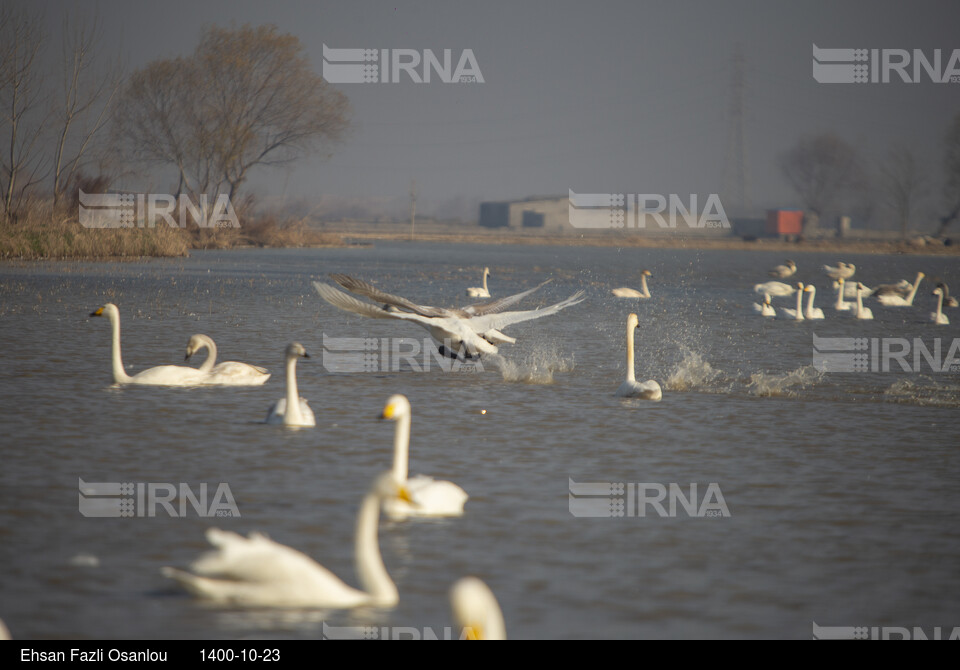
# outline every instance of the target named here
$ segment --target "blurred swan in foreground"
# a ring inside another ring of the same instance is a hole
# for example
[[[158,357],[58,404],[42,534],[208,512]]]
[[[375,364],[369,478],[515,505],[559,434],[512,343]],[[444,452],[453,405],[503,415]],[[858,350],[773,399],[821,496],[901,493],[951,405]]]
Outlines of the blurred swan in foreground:
[[[942,325],[949,325],[949,319],[942,311],[944,299],[944,291],[939,287],[934,289],[933,294],[938,296],[938,300],[937,311],[930,314],[931,319],[935,324]]]
[[[450,589],[449,597],[454,617],[462,630],[462,635],[471,640],[506,640],[506,631],[502,611],[496,598],[488,586],[481,580],[475,577],[464,577],[456,582]]]
[[[461,516],[468,496],[462,488],[451,482],[438,480],[422,475],[410,478],[408,472],[410,429],[412,412],[409,401],[404,395],[396,394],[389,398],[380,418],[395,421],[393,473],[395,479],[407,492],[410,498],[405,500],[395,496],[384,498],[382,504],[384,512],[392,518],[404,518],[410,516],[430,516],[434,517]]]
[[[784,264],[776,266],[768,271],[768,275],[775,278],[782,279],[787,278],[795,274],[797,270],[797,266],[795,262],[791,260],[787,260]]]
[[[407,495],[389,471],[378,476],[361,503],[355,526],[355,567],[360,589],[349,586],[327,569],[303,553],[274,541],[260,533],[254,532],[245,537],[233,532],[210,528],[205,537],[216,549],[205,554],[191,564],[189,572],[169,567],[162,568],[162,574],[175,580],[189,592],[198,597],[226,605],[257,607],[300,607],[345,609],[363,606],[394,607],[398,602],[398,592],[383,563],[378,540],[379,515],[381,502],[390,497]]]
[[[90,314],[91,317],[107,316],[112,328],[112,371],[115,384],[127,384],[173,386],[194,386],[202,384],[206,374],[195,368],[184,366],[165,365],[148,369],[131,376],[125,372],[121,357],[120,334],[120,319],[118,307],[112,303],[108,303]]]
[[[804,288],[804,292],[810,293],[804,314],[806,319],[814,320],[825,319],[824,311],[820,308],[814,308],[814,302],[816,290],[814,285],[810,284]]]
[[[653,276],[649,270],[643,270],[641,273],[641,290],[626,287],[616,288],[612,290],[612,294],[617,297],[626,298],[651,298],[647,283],[647,277]]]
[[[822,266],[823,272],[829,277],[834,280],[842,279],[850,279],[855,273],[855,265],[842,262],[838,262],[837,266],[830,266],[826,265]]]
[[[786,319],[801,321],[805,319],[802,309],[802,303],[804,288],[804,283],[797,283],[796,302],[796,309],[785,308],[781,308],[781,312]]]
[[[497,354],[499,344],[516,342],[515,338],[506,335],[499,330],[510,325],[555,314],[584,300],[584,291],[578,291],[563,301],[540,309],[521,311],[501,311],[538,289],[544,284],[513,296],[456,309],[450,309],[419,305],[404,298],[386,293],[365,282],[343,275],[330,275],[340,284],[349,290],[382,303],[378,305],[363,302],[328,285],[313,281],[315,288],[322,298],[335,307],[371,318],[403,320],[415,323],[426,329],[438,344],[441,353],[452,358],[472,358],[484,354]]]
[[[238,385],[247,386],[264,384],[271,376],[266,369],[245,363],[230,361],[215,364],[217,353],[217,347],[211,338],[203,334],[196,334],[191,337],[188,343],[186,351],[186,360],[190,359],[192,355],[205,348],[208,350],[208,356],[205,362],[200,366],[199,371],[206,375],[202,383],[206,385]]]
[[[917,292],[920,283],[925,276],[924,272],[918,272],[915,280],[912,285],[904,281],[898,284],[892,285],[881,285],[874,289],[869,295],[873,296],[882,304],[886,306],[912,306],[914,298]],[[866,292],[866,286],[863,291]]]
[[[300,343],[295,342],[288,345],[285,351],[286,377],[286,397],[278,400],[270,407],[265,421],[269,424],[282,424],[288,426],[312,427],[316,425],[313,411],[309,407],[307,400],[299,396],[295,371],[298,358],[309,358],[309,355]]]
[[[761,284],[754,285],[754,292],[761,294],[766,294],[777,297],[783,297],[793,295],[797,289],[783,282],[772,281]]]
[[[864,291],[864,287],[861,283],[857,283],[857,293],[855,307],[852,311],[855,318],[863,320],[872,320],[874,317],[871,309],[863,306],[862,300]]]
[[[635,332],[639,325],[638,314],[630,313],[627,319],[627,375],[625,380],[617,390],[616,395],[622,397],[636,397],[641,399],[659,401],[662,397],[662,390],[659,384],[652,379],[641,383],[636,381],[634,366],[634,346]]]
[[[771,303],[769,294],[764,294],[764,300],[762,304],[758,303],[753,303],[753,307],[754,311],[765,317],[774,317],[776,314],[775,309]]]
[[[485,266],[483,273],[482,287],[472,287],[467,289],[466,294],[470,297],[489,298],[490,294],[487,287],[487,278],[490,273],[489,268]]]

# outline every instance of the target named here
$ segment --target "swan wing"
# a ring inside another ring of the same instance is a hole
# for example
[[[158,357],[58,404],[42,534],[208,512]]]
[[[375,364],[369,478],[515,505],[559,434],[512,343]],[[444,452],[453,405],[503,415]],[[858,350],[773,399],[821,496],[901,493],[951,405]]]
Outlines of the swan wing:
[[[616,395],[620,397],[634,397],[647,400],[662,400],[662,390],[660,386],[656,381],[652,380],[641,382],[627,380],[622,383],[617,392]]]
[[[331,278],[349,291],[369,298],[377,302],[395,306],[423,316],[433,317],[448,316],[457,311],[417,304],[402,297],[387,293],[362,280],[341,274],[330,274]]]
[[[240,362],[227,361],[216,365],[205,379],[203,383],[207,385],[260,385],[265,383],[272,375],[264,368]]]
[[[393,497],[383,499],[383,508],[386,514],[394,518],[402,518],[410,516],[441,517],[461,516],[464,512],[464,506],[469,496],[462,488],[451,482],[420,475],[407,480],[406,488],[412,503]]]
[[[471,305],[464,307],[462,311],[467,314],[473,316],[480,316],[500,312],[506,308],[519,302],[524,298],[530,295],[554,280],[548,279],[535,287],[513,295],[482,303]]]
[[[499,330],[510,325],[555,314],[566,308],[581,303],[585,298],[585,292],[581,290],[564,300],[551,306],[533,310],[505,312],[475,317],[466,322],[475,332],[482,333],[492,329]]]
[[[184,366],[165,365],[147,369],[131,377],[130,383],[148,385],[187,386],[193,386],[202,384],[206,375],[198,369]]]

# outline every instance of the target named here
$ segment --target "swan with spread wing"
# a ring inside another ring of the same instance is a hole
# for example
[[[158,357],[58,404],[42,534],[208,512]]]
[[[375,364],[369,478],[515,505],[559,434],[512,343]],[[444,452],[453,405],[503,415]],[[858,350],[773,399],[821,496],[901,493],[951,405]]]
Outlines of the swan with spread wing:
[[[518,294],[487,302],[451,309],[420,305],[404,298],[381,291],[368,283],[345,275],[335,274],[331,278],[351,292],[370,298],[381,304],[369,304],[326,284],[313,282],[314,287],[323,299],[340,309],[371,318],[402,320],[412,322],[424,327],[440,345],[439,351],[449,357],[458,358],[462,355],[471,358],[484,354],[497,354],[499,344],[516,342],[515,338],[506,335],[499,330],[510,325],[555,314],[584,300],[584,291],[579,291],[563,301],[540,309],[517,311],[503,311],[540,288],[543,284]]]

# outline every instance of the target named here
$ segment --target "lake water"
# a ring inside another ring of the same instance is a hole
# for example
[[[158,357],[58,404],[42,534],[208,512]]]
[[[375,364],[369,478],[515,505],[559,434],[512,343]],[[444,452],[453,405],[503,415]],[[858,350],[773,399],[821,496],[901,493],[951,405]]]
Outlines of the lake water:
[[[16,638],[318,638],[338,626],[374,626],[381,637],[403,630],[441,637],[453,626],[446,590],[468,573],[483,578],[498,596],[512,638],[810,638],[817,626],[882,626],[949,630],[960,625],[960,370],[937,371],[921,356],[919,370],[833,373],[813,368],[813,337],[902,338],[911,348],[941,346],[941,361],[959,336],[960,310],[947,310],[955,325],[931,324],[933,277],[960,285],[955,257],[795,254],[800,281],[815,281],[826,320],[797,322],[762,319],[750,307],[761,298],[751,290],[784,255],[760,252],[386,243],[367,248],[195,252],[190,258],[118,263],[0,263],[0,406],[4,407],[0,454],[0,615]],[[394,425],[376,419],[391,393],[406,393],[413,407],[410,471],[456,482],[470,494],[463,518],[381,522],[380,539],[385,563],[401,594],[395,610],[278,612],[204,607],[159,575],[161,566],[185,567],[205,549],[204,529],[258,530],[315,558],[353,585],[353,528],[359,501],[375,474],[390,467]],[[486,265],[494,298],[554,279],[520,307],[548,305],[584,288],[588,300],[556,315],[506,328],[518,344],[501,346],[502,361],[482,358],[478,371],[444,371],[435,360],[369,364],[370,371],[334,372],[331,338],[410,338],[422,344],[425,331],[412,324],[367,319],[337,310],[318,298],[310,282],[341,271],[428,305],[466,305],[465,287],[479,285]],[[120,307],[124,364],[130,373],[161,364],[181,364],[188,336],[205,332],[217,342],[221,359],[265,365],[275,376],[256,388],[114,388],[110,374],[110,323],[87,315],[109,301]],[[188,504],[184,516],[87,518],[78,511],[78,481],[185,484],[193,491],[228,483],[241,517],[203,518]],[[913,308],[872,306],[873,322],[835,316],[832,291],[818,267],[840,260],[857,264],[857,278],[870,286],[926,273]],[[617,493],[634,516],[575,517],[584,496],[571,503],[571,483],[623,483],[631,492],[675,485],[709,507],[703,517],[680,505],[672,515]],[[298,340],[313,356],[298,363],[299,390],[315,411],[318,427],[297,431],[260,423],[271,403],[284,395],[283,349]],[[637,311],[637,377],[659,380],[665,394],[659,403],[613,397],[625,374],[625,320]],[[642,301],[614,298],[610,288],[638,285],[642,269],[650,269],[653,298]]]

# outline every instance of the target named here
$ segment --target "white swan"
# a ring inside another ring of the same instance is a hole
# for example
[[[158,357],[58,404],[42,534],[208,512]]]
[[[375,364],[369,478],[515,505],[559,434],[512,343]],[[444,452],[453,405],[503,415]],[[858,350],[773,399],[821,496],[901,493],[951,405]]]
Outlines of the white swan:
[[[924,272],[918,272],[915,280],[912,285],[908,284],[909,290],[904,290],[903,284],[893,285],[885,285],[879,286],[869,294],[874,297],[885,306],[912,306],[914,298],[917,292],[920,283],[925,276]]]
[[[636,381],[634,366],[634,334],[639,325],[638,314],[630,313],[627,319],[627,375],[625,380],[617,390],[616,395],[622,397],[637,397],[642,399],[659,401],[662,397],[662,390],[659,384],[652,379],[641,383]]]
[[[793,295],[797,289],[785,283],[776,281],[771,281],[761,284],[754,285],[754,292],[761,294],[769,294],[770,296],[783,297]]]
[[[753,307],[754,311],[765,317],[773,317],[777,314],[771,303],[769,294],[764,294],[764,300],[762,304],[757,303],[753,303]]]
[[[825,319],[825,315],[822,309],[813,307],[816,290],[814,285],[810,284],[805,287],[804,291],[809,293],[809,297],[804,314],[806,319],[815,320]]]
[[[795,262],[791,260],[787,260],[784,264],[776,266],[768,271],[768,275],[775,278],[782,279],[787,278],[795,274],[797,270],[797,266]]]
[[[469,640],[506,640],[506,630],[502,611],[496,598],[488,586],[477,577],[464,577],[456,582],[451,588],[449,594],[452,612],[462,631],[461,636]]]
[[[301,357],[306,358],[310,357],[301,344],[296,342],[289,344],[285,351],[286,377],[286,397],[280,399],[273,404],[267,413],[266,424],[282,424],[288,426],[312,427],[316,425],[313,411],[309,408],[307,399],[299,397],[295,372],[297,359]]]
[[[112,369],[115,384],[127,384],[173,386],[195,386],[201,384],[206,374],[192,367],[167,365],[154,367],[140,372],[132,376],[125,372],[121,357],[120,336],[120,319],[118,307],[112,303],[108,303],[90,314],[91,317],[108,316],[112,329]]]
[[[612,294],[617,297],[626,298],[641,298],[643,299],[651,297],[647,283],[647,277],[653,276],[649,270],[643,270],[641,273],[641,290],[626,287],[616,288],[612,290]]]
[[[403,298],[380,291],[366,282],[341,275],[331,275],[336,281],[350,290],[385,304],[377,305],[363,302],[328,285],[313,281],[314,287],[323,299],[340,309],[372,318],[405,320],[424,327],[440,345],[439,352],[452,358],[475,357],[481,354],[497,354],[499,343],[516,343],[515,339],[504,334],[499,330],[509,325],[555,314],[570,306],[578,304],[584,300],[584,291],[578,291],[565,300],[545,308],[522,311],[499,311],[535,291],[539,287],[502,299],[458,309],[448,309],[419,305]]]
[[[796,309],[785,308],[781,308],[781,313],[783,314],[783,318],[799,321],[803,321],[805,319],[802,308],[802,301],[804,289],[804,283],[797,283],[796,302]]]
[[[822,266],[823,272],[829,277],[834,280],[842,279],[850,279],[855,273],[856,268],[855,265],[842,262],[838,262],[836,267],[826,265]]]
[[[468,496],[462,488],[451,482],[438,480],[425,476],[408,477],[409,446],[411,418],[411,407],[407,397],[397,393],[389,398],[380,418],[395,421],[393,471],[394,477],[409,494],[410,500],[402,500],[396,497],[385,498],[382,502],[383,510],[390,518],[398,519],[414,516],[429,516],[436,517],[461,516]]]
[[[834,305],[836,311],[848,311],[854,308],[854,305],[845,302],[843,298],[852,296],[846,296],[846,284],[845,279],[841,278],[834,282],[834,287],[837,292],[837,296],[835,306]],[[853,286],[853,297],[855,298],[856,293],[855,286]]]
[[[930,318],[935,324],[942,325],[949,325],[949,318],[942,312],[944,297],[944,291],[939,287],[934,289],[933,294],[938,296],[938,304],[937,311],[930,314]]]
[[[467,289],[466,292],[467,296],[479,298],[489,298],[490,294],[487,287],[487,278],[490,273],[489,268],[485,266],[483,273],[483,287],[472,287]]]
[[[363,606],[394,607],[398,602],[398,592],[383,563],[378,540],[379,513],[382,500],[395,496],[405,497],[406,493],[389,471],[378,476],[361,503],[355,526],[355,569],[361,589],[349,586],[327,569],[306,555],[256,532],[244,537],[236,533],[212,528],[206,532],[206,539],[217,549],[201,556],[190,567],[191,572],[168,567],[161,568],[162,574],[175,580],[195,596],[221,604],[252,607],[281,607],[347,609]]]
[[[842,286],[844,300],[852,300],[856,298],[856,282],[848,282],[842,278],[833,281],[833,288],[836,290]],[[865,295],[870,296],[873,290],[873,289],[865,285],[863,291]]]
[[[857,283],[857,292],[855,309],[853,311],[855,318],[863,320],[872,320],[874,317],[871,309],[863,306],[862,299],[864,291],[864,287],[861,283]]]
[[[199,371],[206,375],[202,382],[205,385],[237,385],[248,386],[264,384],[271,376],[266,369],[245,363],[229,361],[215,364],[217,349],[215,344],[211,338],[203,334],[197,334],[192,336],[188,342],[185,359],[189,360],[192,355],[205,348],[208,350],[208,356],[205,362],[200,366]]]

